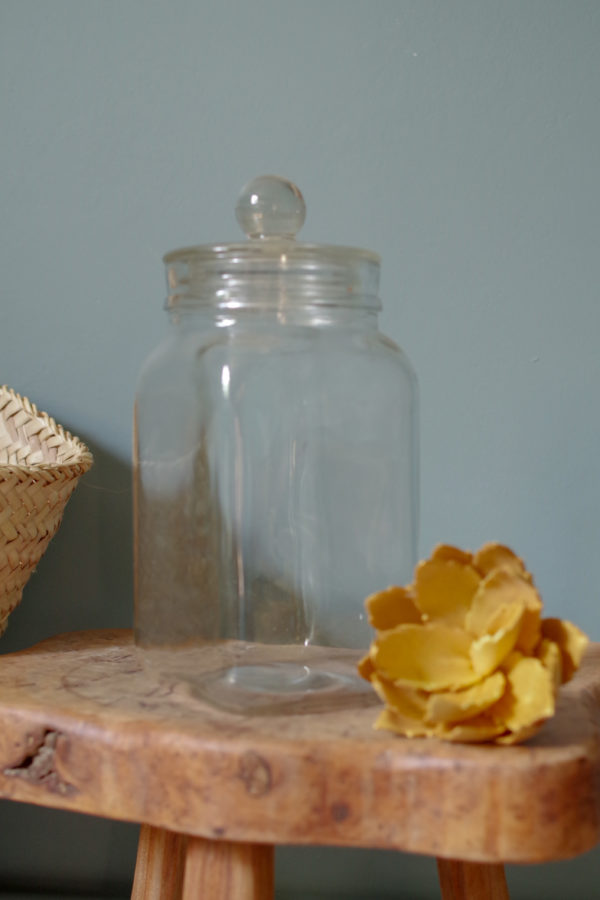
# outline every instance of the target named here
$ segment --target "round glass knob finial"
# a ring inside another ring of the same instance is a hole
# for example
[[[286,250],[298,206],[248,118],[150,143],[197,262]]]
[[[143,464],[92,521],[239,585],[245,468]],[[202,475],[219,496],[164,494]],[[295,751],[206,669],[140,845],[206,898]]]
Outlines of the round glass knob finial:
[[[304,223],[306,212],[304,200],[300,190],[290,181],[278,176],[260,176],[250,181],[241,191],[236,207],[236,218],[241,227],[250,239],[294,238]]]

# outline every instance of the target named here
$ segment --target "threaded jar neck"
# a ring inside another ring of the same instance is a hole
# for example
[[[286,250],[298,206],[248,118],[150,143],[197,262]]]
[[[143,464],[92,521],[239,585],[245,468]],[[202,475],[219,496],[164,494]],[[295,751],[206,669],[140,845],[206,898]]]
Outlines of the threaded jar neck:
[[[364,250],[334,246],[305,244],[279,239],[236,244],[193,247],[175,251],[165,256],[168,289],[167,310],[192,309],[201,306],[210,306],[225,310],[245,308],[281,309],[302,305],[352,308],[379,311],[381,306],[378,296],[379,260],[377,255]]]

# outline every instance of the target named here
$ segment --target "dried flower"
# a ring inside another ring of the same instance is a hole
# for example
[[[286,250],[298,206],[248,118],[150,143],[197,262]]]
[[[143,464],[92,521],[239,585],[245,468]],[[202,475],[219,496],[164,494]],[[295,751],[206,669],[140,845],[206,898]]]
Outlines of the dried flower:
[[[432,736],[452,741],[515,744],[533,735],[546,719],[554,715],[558,687],[572,677],[580,663],[589,639],[574,624],[558,619],[542,619],[542,600],[522,560],[506,546],[489,542],[474,554],[449,545],[437,545],[430,559],[418,563],[413,584],[406,587],[392,587],[369,596],[365,602],[370,622],[377,632],[368,654],[358,665],[361,676],[370,681],[385,705],[374,726],[410,737]]]

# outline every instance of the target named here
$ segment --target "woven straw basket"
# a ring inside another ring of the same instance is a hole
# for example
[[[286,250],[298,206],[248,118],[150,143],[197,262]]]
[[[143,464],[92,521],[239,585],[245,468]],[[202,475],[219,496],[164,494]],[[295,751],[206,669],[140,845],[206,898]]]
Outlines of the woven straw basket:
[[[88,448],[78,439],[73,437],[45,413],[38,412],[36,406],[4,385],[0,390],[0,634],[4,631],[10,613],[21,600],[23,588],[60,524],[65,506],[82,474],[91,467],[93,460]]]

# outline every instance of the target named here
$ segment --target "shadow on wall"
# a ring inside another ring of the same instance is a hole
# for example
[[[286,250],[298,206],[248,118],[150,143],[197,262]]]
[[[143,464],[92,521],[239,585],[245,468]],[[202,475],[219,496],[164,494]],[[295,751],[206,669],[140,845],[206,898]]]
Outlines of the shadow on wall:
[[[66,508],[62,524],[24,590],[22,603],[11,615],[6,633],[0,640],[0,653],[16,651],[61,632],[103,627],[129,627],[132,622],[133,599],[132,584],[132,510],[131,467],[114,457],[96,443],[79,434],[94,455],[94,466],[80,481]]]

